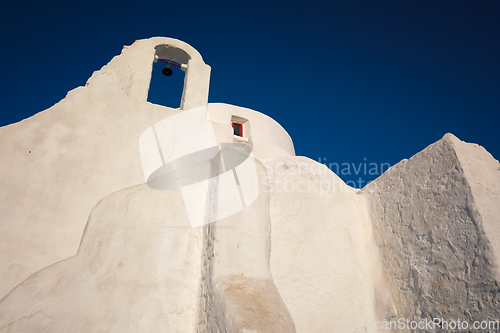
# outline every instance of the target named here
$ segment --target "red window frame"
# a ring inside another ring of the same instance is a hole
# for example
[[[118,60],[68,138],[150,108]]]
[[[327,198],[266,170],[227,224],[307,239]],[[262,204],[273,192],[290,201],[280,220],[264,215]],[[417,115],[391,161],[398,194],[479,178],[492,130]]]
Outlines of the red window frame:
[[[241,123],[236,122],[232,122],[233,133],[235,136],[234,131],[235,125],[238,126],[239,126],[240,131],[240,135],[238,136],[243,137],[243,124]]]

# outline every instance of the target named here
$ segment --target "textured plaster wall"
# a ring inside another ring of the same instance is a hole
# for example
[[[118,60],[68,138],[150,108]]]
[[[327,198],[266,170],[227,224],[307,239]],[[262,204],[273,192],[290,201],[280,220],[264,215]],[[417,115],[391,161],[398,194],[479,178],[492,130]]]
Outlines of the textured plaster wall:
[[[139,153],[138,139],[143,130],[154,123],[179,111],[139,101],[129,97],[122,91],[108,93],[88,87],[72,90],[66,98],[51,108],[19,123],[3,127],[0,131],[0,209],[1,213],[0,234],[0,298],[29,275],[44,267],[75,254],[91,209],[106,195],[132,185],[144,182]]]
[[[159,332],[295,332],[294,323],[272,279],[270,267],[271,235],[268,193],[262,191],[256,201],[235,215],[197,228],[192,228],[180,189],[155,190],[143,184],[119,191],[102,199],[92,211],[78,252],[75,256],[49,266],[31,276],[0,301],[0,332],[46,331],[77,332],[102,331]],[[207,219],[217,211],[220,189],[215,178],[207,193],[209,197],[206,205]],[[262,189],[266,171],[262,163],[257,162],[259,185]],[[213,166],[214,175],[220,167],[216,159]]]
[[[138,143],[139,137],[144,130],[153,124],[180,111],[146,103],[156,45],[168,43],[185,48],[191,55],[196,68],[203,65],[198,52],[183,42],[167,38],[154,38],[147,40],[142,40],[124,48],[121,55],[114,57],[106,66],[94,73],[85,86],[70,91],[64,99],[52,107],[18,123],[0,129],[0,210],[1,214],[0,233],[0,298],[29,275],[44,267],[75,254],[81,239],[83,229],[93,206],[104,196],[129,186],[144,182]],[[205,92],[198,91],[188,104],[206,103],[208,92],[208,73],[202,73],[207,81]],[[198,72],[193,70],[191,76]]]
[[[100,70],[95,72],[84,87],[79,87],[69,92],[66,97],[54,106],[27,119],[0,129],[0,263],[0,298],[31,274],[51,264],[74,255],[78,248],[84,227],[91,210],[104,196],[132,185],[145,183],[139,150],[139,136],[154,124],[181,111],[146,102],[156,46],[160,45],[159,56],[169,55],[163,46],[167,44],[185,50],[189,56],[183,108],[206,105],[208,96],[209,66],[205,65],[199,53],[186,43],[170,38],[155,37],[150,39],[137,41],[132,46],[125,46],[121,54],[115,57]],[[282,150],[294,151],[287,133],[270,118],[245,108],[248,113],[254,113],[253,120],[281,131],[274,143],[270,137],[269,144],[282,154]],[[213,130],[227,132],[219,137],[224,138],[230,131],[230,121],[222,127]],[[224,106],[215,105],[209,108],[215,113]],[[265,153],[261,148],[259,157],[266,158]],[[259,126],[254,126],[255,132],[259,133]],[[185,61],[184,57],[172,60]]]
[[[182,42],[167,38],[153,38],[135,42],[89,79],[86,86],[73,90],[58,104],[24,121],[0,129],[1,210],[0,237],[0,329],[11,332],[31,330],[52,331],[152,331],[193,332],[197,330],[203,317],[229,317],[222,325],[229,325],[234,332],[250,327],[268,327],[272,331],[294,332],[293,322],[273,283],[269,272],[270,226],[267,195],[245,212],[235,221],[236,225],[216,235],[201,228],[192,229],[186,219],[187,210],[178,190],[156,191],[146,186],[139,151],[139,137],[148,128],[166,118],[178,114],[180,110],[163,107],[146,102],[154,54],[188,64],[182,108],[204,106],[207,102],[210,69],[193,48]],[[216,105],[209,107],[215,118],[219,113],[250,117],[258,145],[273,147],[272,154],[260,149],[259,158],[271,159],[274,154],[286,155],[294,150],[290,137],[273,119],[248,109]],[[270,304],[260,312],[266,319],[255,322],[250,319],[251,311],[234,303],[241,285],[247,285]],[[219,142],[233,141],[229,118],[222,123],[211,122]],[[202,309],[203,281],[207,282],[209,297],[217,299],[217,308]],[[207,202],[210,209],[220,207],[216,196]],[[184,52],[171,53],[171,47],[183,48]],[[274,136],[262,134],[269,130],[276,131]],[[255,248],[255,241],[267,245]],[[216,266],[217,288],[213,276]],[[225,311],[223,316],[216,309]]]
[[[356,194],[357,190],[349,187],[336,175],[323,165],[304,157],[286,157],[271,161],[267,165],[268,180],[266,190],[270,192],[272,229],[271,234],[271,269],[273,278],[280,293],[291,314],[298,332],[363,332],[366,318],[374,317],[374,298],[372,266],[377,266],[378,262],[373,256],[373,246],[368,206],[365,198]]]
[[[139,185],[111,194],[99,202],[90,216],[79,251],[75,256],[54,264],[32,275],[8,294],[0,303],[0,332],[180,332],[195,332],[198,315],[199,284],[201,271],[202,229],[191,229],[179,191],[156,191],[145,185]]]
[[[294,322],[273,281],[270,266],[271,240],[271,223],[269,211],[269,196],[267,192],[261,190],[257,199],[243,210],[229,217],[203,227],[205,238],[203,264],[203,276],[201,288],[201,318],[197,332],[295,332]],[[259,188],[263,189],[265,178],[267,174],[263,164],[256,162],[258,176]],[[217,208],[216,184],[211,192],[208,207]]]

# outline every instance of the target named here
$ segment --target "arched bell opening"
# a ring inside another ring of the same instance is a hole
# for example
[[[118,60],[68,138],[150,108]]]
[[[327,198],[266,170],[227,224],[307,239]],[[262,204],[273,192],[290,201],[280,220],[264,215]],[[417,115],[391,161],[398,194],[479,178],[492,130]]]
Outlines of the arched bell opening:
[[[180,108],[181,106],[185,90],[187,73],[188,67],[188,63],[191,57],[188,53],[181,49],[167,44],[156,45],[155,60],[153,64],[151,79],[148,97],[149,102],[173,108]]]

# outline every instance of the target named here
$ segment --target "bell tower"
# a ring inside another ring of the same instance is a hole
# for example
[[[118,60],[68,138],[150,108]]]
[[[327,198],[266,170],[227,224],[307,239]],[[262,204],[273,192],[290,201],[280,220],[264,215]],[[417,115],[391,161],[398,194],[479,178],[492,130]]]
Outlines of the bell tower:
[[[203,60],[200,54],[191,46],[179,40],[168,38],[158,38],[162,41],[155,46],[155,54],[154,61],[164,61],[167,65],[161,72],[168,77],[172,74],[171,65],[178,65],[185,73],[184,85],[180,107],[181,110],[185,110],[192,109],[199,106],[206,106],[208,102],[209,85],[211,68]]]

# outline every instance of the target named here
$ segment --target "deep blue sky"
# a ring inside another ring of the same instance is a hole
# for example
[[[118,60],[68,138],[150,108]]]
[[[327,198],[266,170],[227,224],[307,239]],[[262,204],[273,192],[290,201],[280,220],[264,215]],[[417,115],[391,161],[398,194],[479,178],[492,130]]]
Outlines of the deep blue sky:
[[[500,112],[500,0],[459,1],[413,1],[403,0],[303,2],[213,1],[158,2],[28,1],[4,4],[0,15],[2,79],[0,126],[17,122],[49,107],[65,97],[67,91],[83,85],[92,74],[137,39],[165,36],[183,40],[197,49],[212,68],[209,102],[222,102],[250,108],[265,113],[281,123],[293,138],[297,154],[334,163],[388,163],[392,165],[404,158],[409,158],[450,131],[464,141],[482,144],[496,159],[500,158],[499,126]],[[162,65],[157,65],[153,77],[149,101],[177,107],[181,92],[169,89],[167,85],[182,77],[182,72],[176,71],[171,81],[158,75]],[[341,175],[346,180],[358,180],[359,175]],[[363,182],[373,178],[369,175],[362,175]]]

